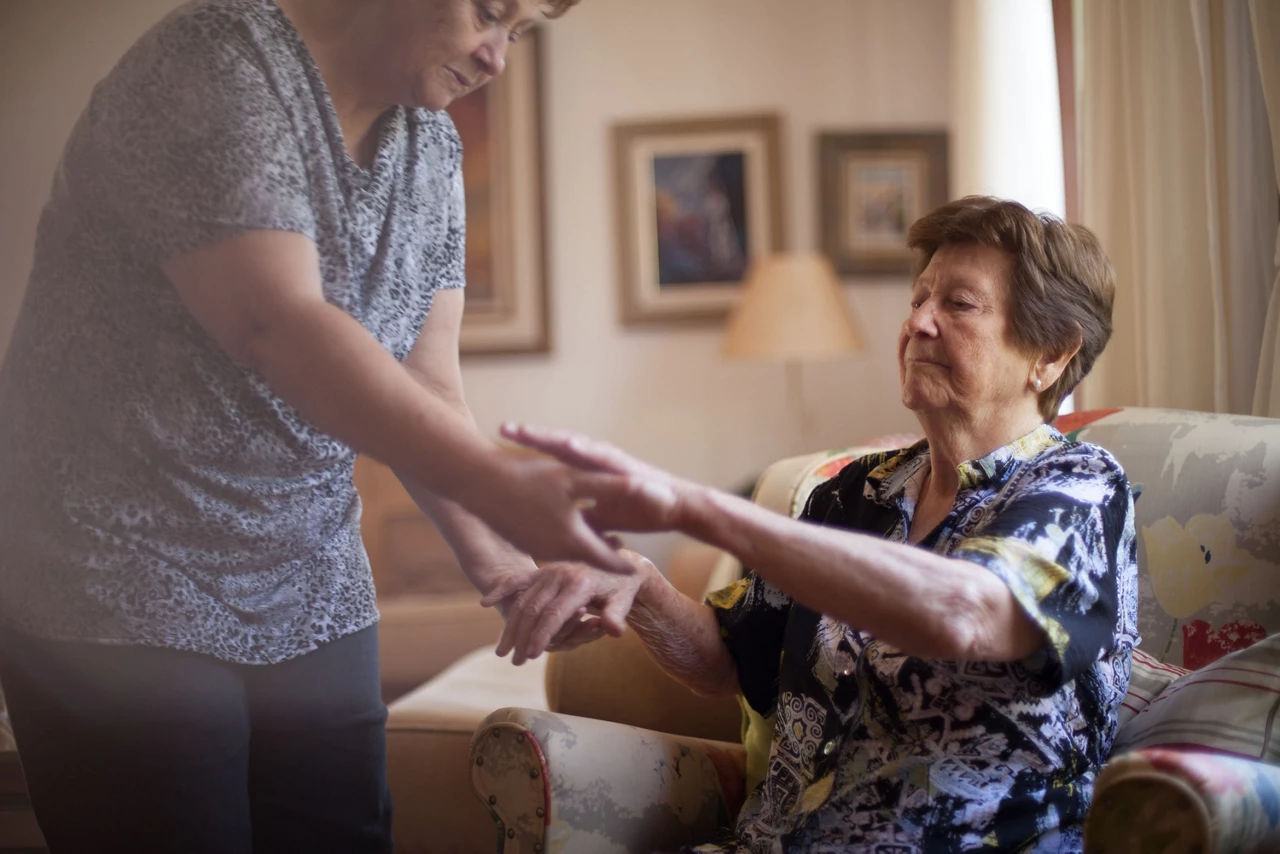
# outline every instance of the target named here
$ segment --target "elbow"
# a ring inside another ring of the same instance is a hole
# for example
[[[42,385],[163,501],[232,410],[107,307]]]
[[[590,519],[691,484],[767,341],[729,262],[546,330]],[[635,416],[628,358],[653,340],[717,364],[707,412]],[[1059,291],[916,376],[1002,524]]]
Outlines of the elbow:
[[[685,666],[673,668],[666,665],[662,665],[668,674],[680,682],[692,692],[700,697],[714,698],[738,694],[740,690],[736,665],[727,648],[721,644],[721,648],[698,664],[690,660]]]
[[[741,687],[738,679],[736,666],[730,656],[727,665],[721,665],[713,675],[709,675],[702,685],[697,688],[693,688],[694,692],[705,697],[719,697],[735,695],[741,692]]]
[[[272,370],[276,354],[282,350],[282,337],[287,335],[287,322],[284,318],[274,317],[262,312],[241,312],[234,318],[234,322],[221,323],[214,327],[206,327],[221,350],[237,363],[261,374],[265,375]]]
[[[265,373],[270,363],[269,355],[271,350],[270,346],[272,331],[268,323],[254,320],[248,323],[223,339],[219,344],[232,360],[258,373]]]
[[[923,633],[922,641],[928,647],[923,656],[947,660],[978,660],[988,657],[985,653],[988,645],[984,638],[985,628],[979,615],[971,611],[948,608],[945,613],[936,616],[930,620],[931,626],[927,633]]]
[[[939,643],[947,651],[944,657],[954,660],[983,661],[1016,661],[1028,657],[1039,647],[1043,638],[1042,631],[1025,612],[1005,585],[993,578],[989,582],[967,585],[955,602],[948,608],[949,616],[939,622]]]

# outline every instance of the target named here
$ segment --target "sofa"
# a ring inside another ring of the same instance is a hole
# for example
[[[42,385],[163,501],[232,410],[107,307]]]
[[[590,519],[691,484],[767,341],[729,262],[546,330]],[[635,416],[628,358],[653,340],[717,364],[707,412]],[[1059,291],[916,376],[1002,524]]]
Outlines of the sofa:
[[[1105,446],[1118,457],[1138,492],[1141,640],[1113,751],[1098,778],[1085,830],[1087,851],[1280,851],[1280,733],[1272,737],[1280,696],[1280,420],[1159,409],[1127,408],[1076,413],[1056,422],[1066,434]],[[476,794],[495,822],[489,846],[505,852],[613,852],[670,851],[707,837],[731,822],[745,794],[748,756],[761,757],[761,745],[741,744],[741,718],[733,700],[703,700],[667,683],[629,635],[550,657],[546,672],[549,702],[541,708],[504,707],[490,714],[476,731],[470,749],[470,775]],[[797,514],[809,491],[868,446],[779,461],[762,476],[754,499],[781,512]],[[709,572],[708,589],[734,578],[739,567],[725,557]]]

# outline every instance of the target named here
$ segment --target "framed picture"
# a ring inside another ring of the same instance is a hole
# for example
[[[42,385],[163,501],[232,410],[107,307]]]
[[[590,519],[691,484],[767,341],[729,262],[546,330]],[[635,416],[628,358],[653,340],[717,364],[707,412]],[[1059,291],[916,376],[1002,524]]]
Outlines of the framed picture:
[[[462,324],[460,348],[463,355],[544,352],[550,350],[545,245],[542,138],[540,39],[535,28],[509,48],[506,72],[489,84],[455,102],[448,108],[464,144],[463,173],[467,203],[466,304]]]
[[[822,248],[841,275],[877,274],[909,272],[913,255],[906,245],[907,230],[916,219],[948,200],[947,141],[946,132],[916,132],[912,133],[824,133],[819,136],[819,189]]]
[[[626,324],[712,321],[725,317],[738,293],[749,263],[758,255],[783,248],[778,118],[774,114],[623,124],[614,127],[621,321]]]

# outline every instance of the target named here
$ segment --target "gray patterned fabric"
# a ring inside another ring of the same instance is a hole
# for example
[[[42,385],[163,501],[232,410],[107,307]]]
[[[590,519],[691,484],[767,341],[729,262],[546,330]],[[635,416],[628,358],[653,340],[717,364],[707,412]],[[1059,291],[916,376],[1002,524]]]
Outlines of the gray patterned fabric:
[[[272,0],[198,0],[175,11],[142,38],[98,87],[68,142],[39,229],[34,269],[0,385],[0,617],[18,629],[52,638],[162,645],[245,663],[277,663],[375,622],[374,587],[359,533],[360,505],[351,482],[353,450],[310,425],[255,374],[223,355],[187,312],[157,264],[171,256],[248,230],[299,231],[316,242],[326,298],[352,315],[399,359],[409,354],[437,289],[463,285],[463,206],[458,135],[446,114],[397,109],[383,116],[375,163],[366,171],[348,157],[330,97],[302,40]]]

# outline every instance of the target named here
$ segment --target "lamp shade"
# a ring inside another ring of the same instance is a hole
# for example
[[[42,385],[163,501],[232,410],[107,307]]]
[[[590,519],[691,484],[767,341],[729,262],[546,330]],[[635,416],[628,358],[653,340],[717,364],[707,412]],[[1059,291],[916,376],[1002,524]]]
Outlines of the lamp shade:
[[[822,359],[862,350],[865,346],[849,307],[839,288],[833,268],[827,259],[819,253],[779,253],[760,257],[750,266],[745,287],[728,319],[722,352],[729,357],[762,357],[789,360]]]

